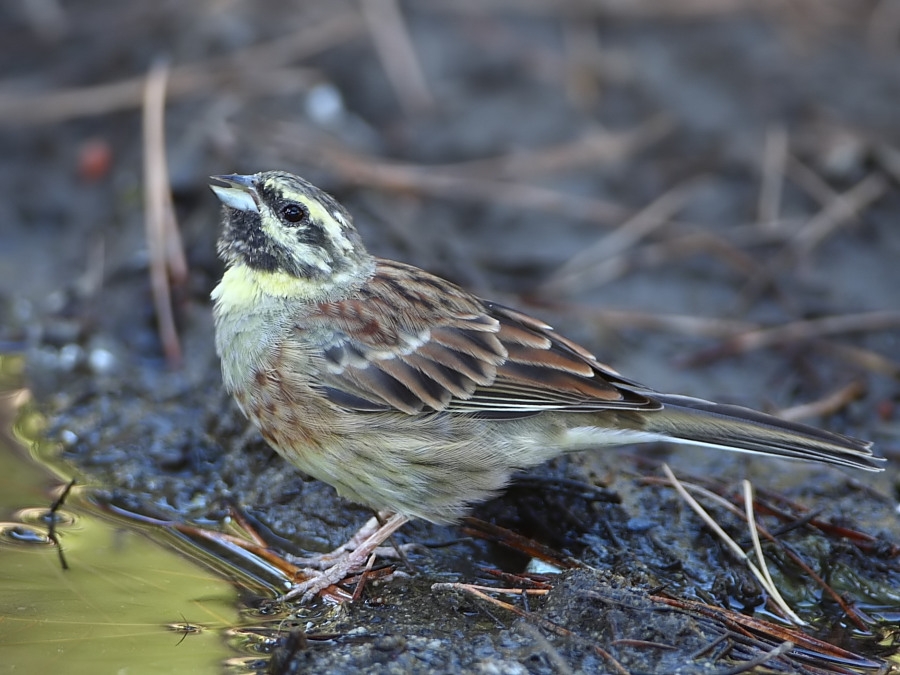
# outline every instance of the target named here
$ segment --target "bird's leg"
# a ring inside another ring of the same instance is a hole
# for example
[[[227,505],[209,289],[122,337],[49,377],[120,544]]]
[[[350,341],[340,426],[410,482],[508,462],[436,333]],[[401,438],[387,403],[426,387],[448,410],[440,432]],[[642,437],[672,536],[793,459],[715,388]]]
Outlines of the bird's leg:
[[[284,556],[288,561],[303,568],[326,569],[336,561],[357,548],[381,527],[391,514],[387,512],[381,512],[369,519],[352,537],[330,552],[316,555],[303,557],[290,555]]]
[[[393,513],[388,511],[380,511],[366,522],[351,538],[330,552],[309,556],[297,556],[285,553],[284,558],[291,563],[300,567],[318,570],[326,569],[339,559],[354,550],[386,523]],[[405,557],[405,553],[410,550],[414,550],[422,546],[415,543],[409,543],[398,546],[395,545],[380,547],[373,551],[377,557],[387,559],[399,559],[407,565],[411,567]]]
[[[301,602],[307,602],[324,589],[343,580],[354,569],[363,567],[372,553],[377,551],[380,545],[390,537],[410,519],[400,514],[392,514],[382,525],[377,518],[371,518],[347,543],[320,558],[327,559],[330,566],[323,565],[322,571],[307,569],[303,570],[311,576],[308,580],[295,585],[279,599],[283,601],[301,596]]]

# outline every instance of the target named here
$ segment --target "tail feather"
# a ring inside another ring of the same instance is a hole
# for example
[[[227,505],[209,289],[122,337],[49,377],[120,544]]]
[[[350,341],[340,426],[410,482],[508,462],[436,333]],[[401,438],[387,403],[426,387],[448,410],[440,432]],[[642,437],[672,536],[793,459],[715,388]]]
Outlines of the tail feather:
[[[782,419],[739,406],[719,404],[686,396],[653,393],[653,397],[663,404],[663,409],[646,414],[644,431],[658,434],[671,442],[708,446],[728,450],[820,462],[872,471],[881,471],[884,459],[873,455],[872,443]]]

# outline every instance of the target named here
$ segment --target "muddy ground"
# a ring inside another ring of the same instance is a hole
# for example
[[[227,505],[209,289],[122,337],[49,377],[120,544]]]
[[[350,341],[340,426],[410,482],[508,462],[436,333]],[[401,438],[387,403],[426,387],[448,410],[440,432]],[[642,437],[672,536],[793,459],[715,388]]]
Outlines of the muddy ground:
[[[752,613],[767,601],[754,581],[661,478],[660,461],[736,500],[740,478],[750,478],[771,504],[789,498],[840,530],[802,525],[783,535],[803,559],[872,620],[854,634],[847,614],[774,546],[775,574],[814,635],[874,658],[879,637],[896,629],[899,527],[894,509],[900,442],[900,264],[900,13],[892,3],[824,0],[591,3],[569,2],[392,3],[276,2],[119,3],[106,0],[88,3],[6,3],[0,10],[3,80],[0,84],[0,350],[26,352],[30,382],[73,469],[94,487],[95,500],[138,513],[208,525],[239,509],[282,551],[328,550],[349,535],[369,514],[286,467],[245,424],[221,389],[208,298],[222,270],[215,253],[219,207],[207,187],[208,175],[282,168],[308,177],[347,205],[372,253],[415,263],[476,291],[542,316],[630,377],[654,387],[788,413],[837,431],[872,439],[890,462],[884,475],[864,474],[680,448],[633,448],[559,459],[473,513],[594,567],[547,578],[551,592],[511,611],[465,593],[432,590],[433,582],[491,582],[486,567],[521,574],[528,557],[479,538],[417,552],[392,581],[371,585],[357,604],[323,614],[328,619],[278,645],[277,672],[645,672],[720,672],[755,659],[782,640],[754,641],[694,610],[663,608],[658,594]],[[171,290],[181,356],[161,340],[151,290],[143,159],[153,151],[142,137],[142,85],[151,67],[168,69],[165,135],[170,185],[189,269]],[[464,531],[414,523],[399,535],[400,542],[453,543]],[[827,672],[792,651],[767,662],[775,671]],[[741,545],[748,545],[743,522],[707,501]],[[728,629],[731,649],[706,648]],[[849,530],[873,536],[865,547]],[[248,607],[265,599],[247,591]],[[770,530],[785,523],[767,514]]]

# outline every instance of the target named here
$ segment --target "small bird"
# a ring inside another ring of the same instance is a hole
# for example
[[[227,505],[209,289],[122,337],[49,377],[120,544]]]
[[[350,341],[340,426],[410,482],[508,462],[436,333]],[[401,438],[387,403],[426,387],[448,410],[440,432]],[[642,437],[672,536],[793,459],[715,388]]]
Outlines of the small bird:
[[[790,422],[746,408],[655,391],[624,377],[542,321],[514,309],[476,297],[452,283],[413,266],[369,255],[346,209],[328,194],[289,172],[270,171],[249,175],[215,175],[212,189],[224,205],[224,224],[217,250],[227,269],[213,293],[216,342],[225,386],[271,446],[296,468],[335,487],[343,497],[392,514],[382,525],[354,538],[354,543],[333,566],[285,595],[309,598],[364,563],[371,552],[411,517],[448,524],[503,488],[514,473],[566,452],[631,443],[666,441],[879,471],[881,467],[868,442]]]

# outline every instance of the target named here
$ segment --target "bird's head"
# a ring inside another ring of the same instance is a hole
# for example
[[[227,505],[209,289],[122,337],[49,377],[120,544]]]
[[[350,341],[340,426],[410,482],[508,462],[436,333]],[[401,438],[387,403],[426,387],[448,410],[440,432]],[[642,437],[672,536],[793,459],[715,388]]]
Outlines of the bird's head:
[[[281,285],[296,280],[298,287],[307,288],[320,284],[323,291],[352,284],[367,277],[374,265],[372,257],[367,253],[346,209],[328,194],[295,175],[278,171],[270,171],[249,175],[223,175],[212,177],[227,186],[210,185],[224,206],[224,227],[218,243],[218,252],[228,268],[245,267],[247,273],[261,279],[278,280]]]

